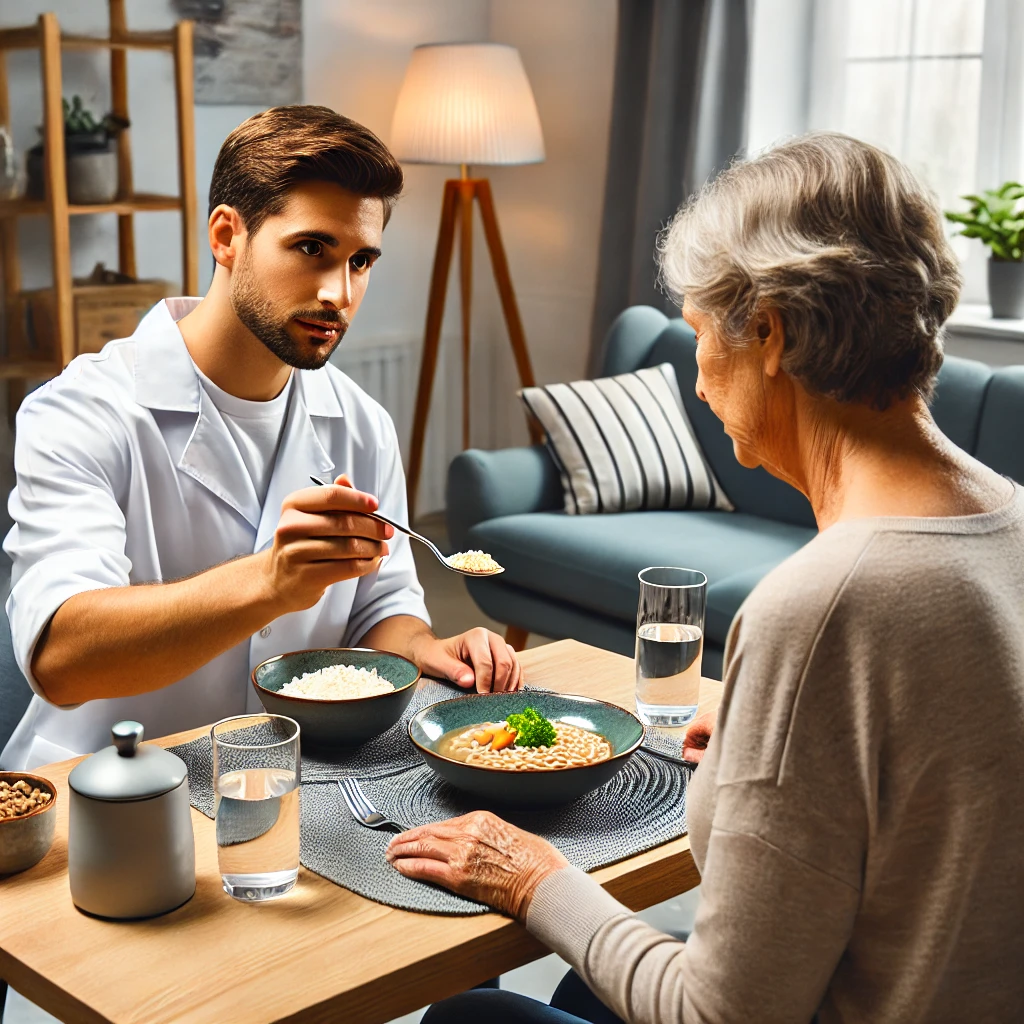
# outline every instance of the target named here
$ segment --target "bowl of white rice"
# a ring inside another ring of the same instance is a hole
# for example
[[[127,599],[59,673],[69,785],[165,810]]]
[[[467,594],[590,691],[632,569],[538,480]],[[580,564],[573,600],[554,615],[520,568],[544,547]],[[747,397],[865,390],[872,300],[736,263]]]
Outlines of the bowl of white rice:
[[[394,654],[366,649],[342,649],[305,650],[279,655],[259,664],[252,673],[252,681],[261,702],[268,712],[293,718],[300,725],[303,745],[315,747],[357,746],[383,732],[399,721],[410,701],[420,678],[419,669],[410,661]]]

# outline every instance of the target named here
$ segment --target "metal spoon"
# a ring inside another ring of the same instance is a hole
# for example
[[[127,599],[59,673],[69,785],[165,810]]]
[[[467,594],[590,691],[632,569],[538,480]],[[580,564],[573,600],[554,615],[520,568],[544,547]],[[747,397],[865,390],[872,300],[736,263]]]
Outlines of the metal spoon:
[[[391,526],[395,529],[424,544],[447,569],[460,574],[475,577],[486,577],[496,575],[505,571],[503,567],[488,571],[475,571],[458,568],[450,563],[448,559],[430,540],[407,527],[403,526],[376,512],[367,512],[362,514]],[[320,486],[331,486],[314,476],[309,476],[312,482]]]

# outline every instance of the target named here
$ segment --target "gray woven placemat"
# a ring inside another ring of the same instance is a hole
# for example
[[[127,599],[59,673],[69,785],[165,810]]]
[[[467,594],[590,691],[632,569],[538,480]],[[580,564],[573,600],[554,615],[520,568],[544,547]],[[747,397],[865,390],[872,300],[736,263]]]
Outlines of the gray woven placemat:
[[[681,760],[683,752],[683,740],[685,733],[685,729],[662,730],[652,726],[648,726],[644,743],[645,747],[649,748],[668,757]]]
[[[403,877],[387,863],[383,854],[393,834],[367,829],[353,820],[334,781],[349,774],[358,778],[367,796],[383,813],[411,827],[450,818],[481,807],[481,803],[451,787],[425,766],[408,739],[403,721],[399,737],[389,740],[390,762],[384,758],[380,738],[330,763],[302,757],[300,860],[305,867],[358,894],[398,908],[452,915],[482,913],[488,908],[429,885]],[[613,863],[686,834],[685,799],[690,769],[639,750],[607,785],[570,804],[539,811],[492,808],[505,819],[552,842],[576,866],[586,871]],[[201,738],[172,749],[188,766],[192,805],[211,818],[213,810],[212,761],[209,737]],[[417,708],[458,692],[441,684],[428,684],[414,700]]]

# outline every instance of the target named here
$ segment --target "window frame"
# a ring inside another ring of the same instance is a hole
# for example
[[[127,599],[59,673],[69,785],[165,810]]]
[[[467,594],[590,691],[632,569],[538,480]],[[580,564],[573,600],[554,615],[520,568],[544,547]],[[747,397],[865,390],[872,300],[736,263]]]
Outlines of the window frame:
[[[993,188],[1007,180],[1024,180],[1024,4],[1017,0],[986,0],[983,28],[977,152],[974,175],[974,190]],[[807,77],[807,128],[833,127],[841,123],[845,94],[845,75],[835,71],[846,60],[841,44],[846,28],[849,7],[857,0],[811,0],[811,52]],[[962,302],[986,302],[985,266],[987,252],[979,241],[970,243],[963,266],[965,281]]]

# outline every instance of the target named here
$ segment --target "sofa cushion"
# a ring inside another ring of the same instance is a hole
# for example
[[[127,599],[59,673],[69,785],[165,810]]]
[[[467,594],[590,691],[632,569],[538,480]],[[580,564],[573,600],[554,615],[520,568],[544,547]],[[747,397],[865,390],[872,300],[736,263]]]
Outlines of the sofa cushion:
[[[1009,477],[1019,483],[1024,484],[1024,382],[1024,366],[1002,367],[994,372],[987,391],[980,424],[975,454],[977,458],[996,471]]]
[[[946,355],[939,373],[934,397],[931,407],[932,414],[943,433],[957,445],[973,455],[976,451],[979,427],[987,390],[993,375],[991,367],[976,361]]]
[[[662,311],[650,306],[639,305],[626,308],[615,320],[605,336],[599,375],[610,376],[633,371],[650,364],[648,358],[649,351],[670,320]]]
[[[702,511],[650,511],[586,517],[567,516],[562,513],[538,513],[508,516],[479,523],[468,531],[472,545],[490,553],[507,569],[501,581],[626,622],[634,622],[639,590],[637,572],[650,565],[673,565],[699,569],[709,577],[709,588],[753,567],[763,567],[764,573],[804,545],[816,531],[745,514]],[[708,617],[708,639],[723,644],[729,623],[716,615]]]
[[[517,392],[528,413],[542,425],[553,458],[559,468],[564,492],[564,508],[567,514],[613,513],[645,509],[709,509],[732,510],[699,447],[682,403],[671,362],[623,374],[591,380],[526,387]]]

